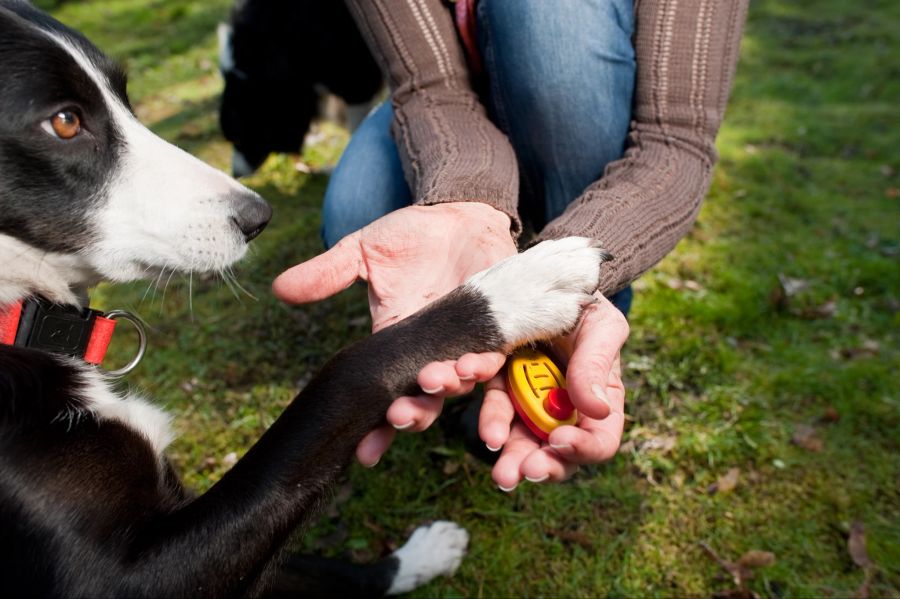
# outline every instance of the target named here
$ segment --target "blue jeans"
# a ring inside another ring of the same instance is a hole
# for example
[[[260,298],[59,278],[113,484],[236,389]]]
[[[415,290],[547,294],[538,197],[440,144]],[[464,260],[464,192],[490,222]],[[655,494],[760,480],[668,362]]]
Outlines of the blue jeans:
[[[487,88],[483,98],[491,119],[508,137],[518,159],[521,183],[520,209],[537,230],[557,216],[592,183],[600,178],[606,165],[623,154],[630,119],[635,75],[634,49],[632,45],[633,11],[632,0],[480,0],[477,9],[479,43],[487,77]],[[324,200],[322,236],[326,247],[388,213],[413,203],[390,127],[393,115],[388,101],[371,113],[354,133],[331,178]],[[632,299],[630,287],[610,298],[626,315]]]

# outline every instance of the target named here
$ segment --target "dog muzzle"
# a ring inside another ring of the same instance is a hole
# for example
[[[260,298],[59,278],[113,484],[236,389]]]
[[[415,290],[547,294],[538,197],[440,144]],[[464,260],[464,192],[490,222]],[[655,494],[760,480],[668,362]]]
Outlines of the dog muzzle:
[[[105,313],[91,309],[57,305],[38,297],[32,297],[0,309],[0,344],[29,348],[81,359],[95,366],[106,377],[119,378],[133,370],[142,359],[146,350],[147,338],[144,324],[138,317],[124,310],[116,310]],[[139,341],[137,353],[127,364],[120,368],[108,372],[100,366],[106,355],[118,320],[128,321],[136,329]]]

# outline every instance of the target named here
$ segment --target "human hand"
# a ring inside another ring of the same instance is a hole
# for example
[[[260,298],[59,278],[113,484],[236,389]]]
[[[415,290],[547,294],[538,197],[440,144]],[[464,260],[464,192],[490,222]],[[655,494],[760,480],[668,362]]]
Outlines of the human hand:
[[[503,373],[498,374],[506,361],[502,354],[469,354],[456,361],[429,364],[419,375],[419,385],[445,389],[449,395],[468,392],[476,381],[487,381],[479,423],[479,434],[490,450],[503,450],[491,473],[501,490],[510,491],[524,479],[534,482],[561,481],[571,476],[580,465],[606,461],[615,455],[620,444],[624,423],[624,388],[621,376],[620,351],[629,334],[627,319],[607,299],[597,294],[597,303],[587,306],[574,332],[554,344],[559,353],[568,360],[566,373],[569,396],[579,413],[577,425],[559,427],[550,434],[549,443],[540,442],[518,419],[506,390]],[[397,420],[407,419],[413,423],[407,428],[422,431],[438,416],[427,403],[394,415]],[[392,408],[396,413],[402,408],[395,403]]]
[[[485,204],[474,202],[461,202],[426,206],[410,206],[391,213],[343,239],[328,251],[282,273],[273,283],[273,292],[282,301],[301,303],[317,301],[335,294],[359,280],[368,281],[369,302],[374,332],[395,323],[456,288],[472,275],[515,253],[516,247],[509,233],[510,221],[508,216]],[[477,380],[484,381],[497,372],[492,373],[444,387],[431,386],[427,378],[418,380],[423,389],[435,393],[401,398],[393,403],[387,414],[388,426],[378,428],[361,441],[357,449],[357,458],[364,465],[373,466],[389,446],[397,429],[424,430],[440,413],[445,395],[469,392]],[[495,354],[487,359],[490,364],[497,359]],[[497,369],[504,363],[501,355]]]

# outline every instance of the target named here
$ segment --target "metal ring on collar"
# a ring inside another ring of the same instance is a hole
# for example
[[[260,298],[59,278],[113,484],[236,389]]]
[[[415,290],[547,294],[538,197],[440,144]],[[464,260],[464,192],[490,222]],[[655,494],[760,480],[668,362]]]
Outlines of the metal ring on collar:
[[[132,313],[122,310],[114,310],[104,315],[107,319],[116,320],[121,319],[130,322],[135,328],[139,337],[139,345],[137,353],[126,365],[116,370],[108,371],[98,366],[100,373],[107,378],[121,378],[133,370],[141,361],[145,353],[147,345],[147,335],[145,326],[141,319]]]

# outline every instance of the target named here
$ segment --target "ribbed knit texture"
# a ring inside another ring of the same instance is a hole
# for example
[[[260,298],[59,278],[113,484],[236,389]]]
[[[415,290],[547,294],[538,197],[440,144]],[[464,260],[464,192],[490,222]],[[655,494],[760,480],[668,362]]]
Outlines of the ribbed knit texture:
[[[749,0],[641,0],[636,3],[635,43],[637,70],[634,112],[625,157],[608,165],[602,178],[584,191],[562,214],[539,232],[536,241],[578,234],[598,239],[615,257],[604,267],[600,290],[608,294],[618,291],[663,258],[691,228],[709,186],[712,168],[717,157],[714,145],[731,86]],[[395,118],[391,131],[398,144],[405,172],[417,205],[456,201],[480,201],[510,215],[514,237],[522,230],[518,209],[518,173],[515,155],[507,139],[490,121],[472,88],[451,15],[440,0],[347,0],[362,30],[390,81]]]

